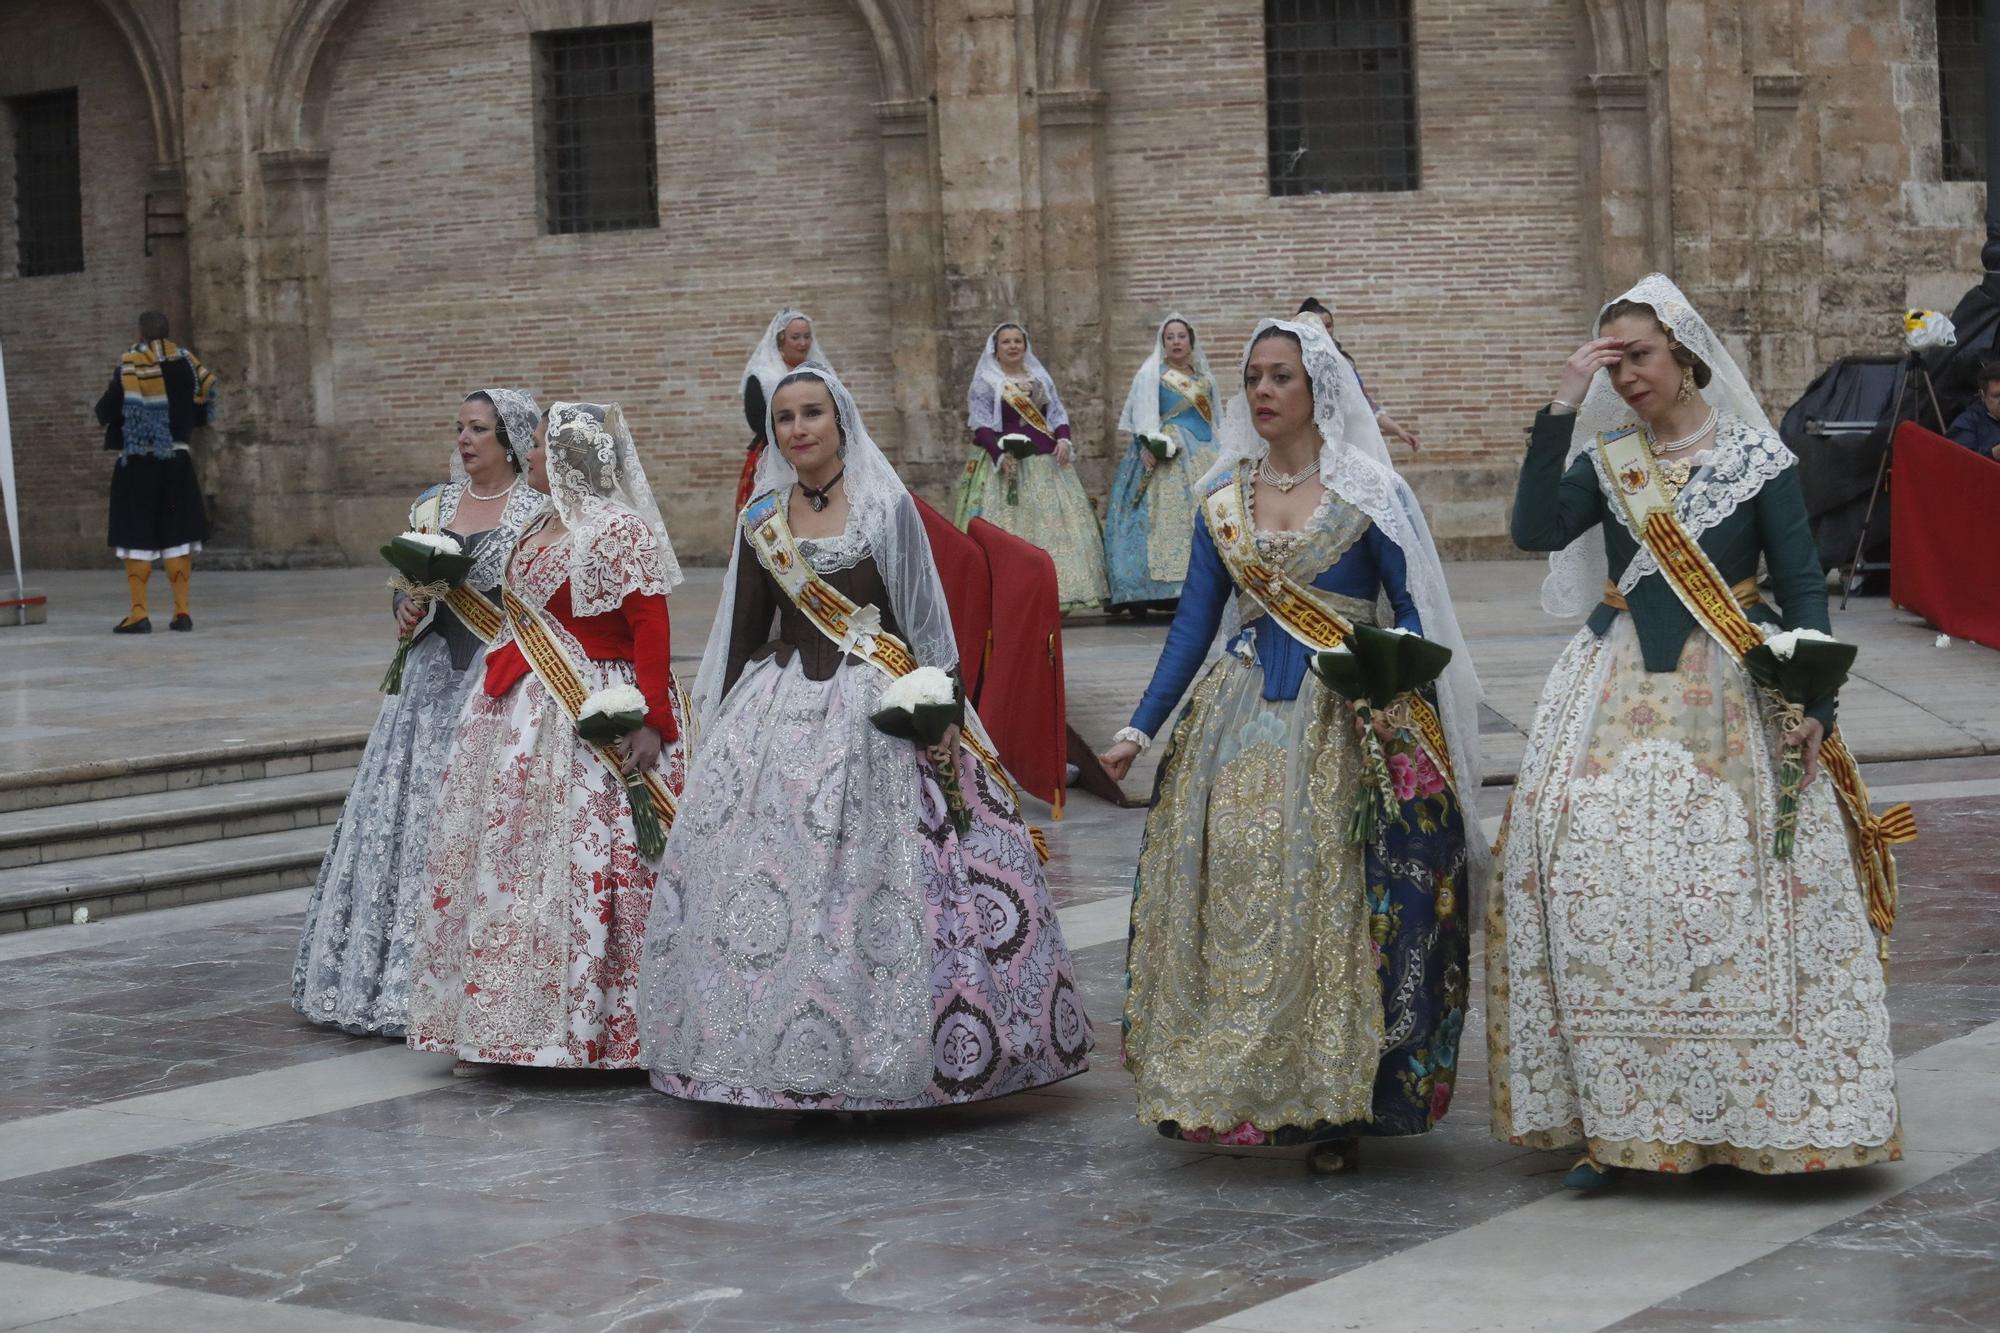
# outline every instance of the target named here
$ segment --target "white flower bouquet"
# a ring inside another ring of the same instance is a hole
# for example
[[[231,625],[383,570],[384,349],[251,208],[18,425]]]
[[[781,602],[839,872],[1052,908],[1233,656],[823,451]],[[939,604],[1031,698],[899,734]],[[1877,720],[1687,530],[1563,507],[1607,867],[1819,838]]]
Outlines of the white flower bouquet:
[[[954,727],[963,726],[964,699],[956,678],[936,667],[919,667],[890,682],[881,695],[870,722],[887,735],[914,742],[924,748],[933,761],[955,829],[962,835],[970,828],[970,819],[957,778],[957,757],[943,741]]]
[[[394,571],[388,583],[391,588],[408,596],[434,600],[446,596],[464,581],[472,566],[472,558],[466,555],[457,540],[445,534],[408,530],[380,548],[380,553]],[[400,693],[403,672],[414,634],[399,636],[398,648],[383,678],[381,690],[389,694]]]
[[[1021,460],[1035,456],[1038,451],[1035,444],[1027,435],[1019,433],[1008,433],[999,438],[998,443],[1004,456],[1015,458],[1018,470],[1009,478],[1007,493],[1007,504],[1017,504],[1019,497],[1019,477],[1018,466]]]
[[[1781,725],[1787,734],[1803,725],[1806,711],[1833,698],[1848,676],[1859,649],[1811,628],[1779,632],[1744,654],[1743,665],[1753,680],[1777,700]],[[1778,774],[1780,793],[1773,851],[1778,859],[1789,859],[1795,846],[1798,800],[1804,774],[1804,757],[1800,746],[1786,742],[1781,753]]]
[[[586,698],[578,713],[575,730],[582,739],[608,751],[610,746],[644,725],[648,707],[644,694],[634,686],[620,683],[600,689]],[[661,855],[666,835],[646,789],[643,772],[635,769],[623,773],[622,780],[632,813],[637,844],[641,854],[650,859]]]

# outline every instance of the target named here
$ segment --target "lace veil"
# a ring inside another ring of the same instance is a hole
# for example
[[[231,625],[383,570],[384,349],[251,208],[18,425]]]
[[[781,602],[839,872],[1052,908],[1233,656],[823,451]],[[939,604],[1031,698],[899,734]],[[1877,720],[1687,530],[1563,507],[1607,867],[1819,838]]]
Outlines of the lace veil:
[[[1002,396],[1001,387],[1005,377],[995,350],[998,333],[1007,329],[1018,329],[1028,338],[1024,326],[1010,321],[1000,324],[990,333],[974,372],[968,393],[968,428],[973,431],[984,429],[1000,430]],[[1046,396],[1044,415],[1052,432],[1069,421],[1066,409],[1051,377],[1034,353],[1030,339],[1025,353],[1024,369]]]
[[[1723,414],[1707,471],[1731,473],[1730,487],[1704,489],[1727,510],[1771,475],[1796,461],[1780,440],[1732,354],[1671,279],[1654,272],[1602,308],[1589,336],[1599,336],[1604,311],[1621,300],[1649,305],[1673,339],[1698,357],[1711,371],[1710,383],[1699,392]],[[1602,598],[1608,575],[1608,561],[1602,535],[1591,531],[1549,557],[1550,571],[1542,585],[1541,604],[1549,614],[1573,619],[1588,615]],[[1600,433],[1634,422],[1634,413],[1613,388],[1608,372],[1596,374],[1575,418],[1565,469],[1589,449]],[[1658,567],[1644,545],[1620,577],[1619,586],[1625,592]],[[1687,524],[1697,536],[1712,520]]]
[[[1302,321],[1266,319],[1257,324],[1241,360],[1245,369],[1256,340],[1275,327],[1297,336],[1313,396],[1314,418],[1321,434],[1320,477],[1330,494],[1360,510],[1404,554],[1408,589],[1421,617],[1424,636],[1451,649],[1453,656],[1439,683],[1440,716],[1462,793],[1476,791],[1481,783],[1478,750],[1479,706],[1484,694],[1462,634],[1429,527],[1415,495],[1389,462],[1382,436],[1352,366],[1315,318]],[[1269,446],[1255,431],[1244,394],[1238,393],[1225,414],[1220,457],[1201,483],[1204,495],[1210,482],[1244,462],[1261,463]],[[1467,808],[1468,844],[1476,884],[1483,878],[1487,844],[1476,826],[1477,811]]]
[[[830,366],[831,358],[818,340],[816,326],[810,316],[797,309],[788,307],[779,310],[752,351],[739,384],[739,401],[751,378],[758,379],[767,405],[776,384],[792,369],[785,365],[779,345],[781,334],[792,322],[803,319],[812,331],[812,338],[805,360]]]
[[[634,592],[665,595],[681,582],[682,574],[619,404],[556,402],[549,411],[546,438],[551,501],[569,531],[570,595],[574,613],[584,617],[612,611]]]
[[[1168,324],[1179,322],[1188,328],[1193,339],[1190,368],[1196,378],[1210,381],[1212,395],[1219,395],[1199,335],[1191,321],[1178,312],[1171,312],[1161,323],[1157,331],[1152,352],[1135,374],[1118,423],[1118,432],[1127,437],[1139,434],[1156,434],[1160,431],[1159,396],[1159,380],[1166,361],[1163,344],[1164,330]]]
[[[809,362],[788,373],[818,377],[831,393],[842,435],[845,472],[841,483],[850,506],[845,529],[839,537],[809,539],[815,569],[823,573],[874,558],[899,630],[920,664],[951,671],[959,660],[948,607],[923,521],[900,476],[869,434],[850,391],[830,369]],[[739,535],[732,548],[720,602],[695,683],[694,705],[702,733],[707,733],[722,702],[740,561],[754,558]],[[798,474],[780,449],[770,419],[772,399],[767,399],[766,438],[772,442],[759,461],[754,484],[756,496],[775,491],[786,504]]]

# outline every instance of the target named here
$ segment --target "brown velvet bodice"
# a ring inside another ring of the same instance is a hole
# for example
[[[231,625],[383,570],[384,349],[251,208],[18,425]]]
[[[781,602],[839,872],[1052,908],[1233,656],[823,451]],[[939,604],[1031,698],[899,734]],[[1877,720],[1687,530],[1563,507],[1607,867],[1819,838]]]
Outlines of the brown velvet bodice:
[[[762,566],[747,541],[739,534],[735,594],[724,694],[733,688],[748,663],[773,656],[782,664],[797,655],[806,678],[817,681],[831,678],[843,657],[832,640],[798,610]],[[872,555],[845,569],[820,573],[823,579],[858,605],[874,605],[881,613],[883,628],[892,634],[902,634]]]

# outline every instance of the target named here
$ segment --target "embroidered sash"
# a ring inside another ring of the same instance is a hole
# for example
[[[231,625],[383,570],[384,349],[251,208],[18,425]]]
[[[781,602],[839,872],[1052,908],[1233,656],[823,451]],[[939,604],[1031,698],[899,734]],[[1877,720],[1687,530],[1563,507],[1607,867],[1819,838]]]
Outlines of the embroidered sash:
[[[531,669],[574,724],[590,692],[585,687],[575,664],[571,661],[556,634],[539,613],[511,589],[503,588],[503,600],[509,623]],[[643,776],[645,787],[663,828],[670,831],[677,811],[676,798],[656,769],[648,769]],[[608,745],[591,745],[622,783],[624,779],[617,758]],[[680,689],[670,676],[670,689]]]
[[[1315,652],[1330,651],[1350,635],[1352,626],[1322,600],[1319,590],[1295,579],[1265,559],[1255,545],[1255,536],[1243,489],[1247,479],[1239,471],[1215,479],[1203,503],[1210,533],[1224,564],[1240,591],[1257,602],[1292,637]],[[1409,697],[1412,721],[1418,740],[1435,767],[1457,793],[1458,786],[1440,718],[1428,701],[1413,692]]]
[[[490,644],[498,637],[505,623],[501,610],[476,590],[462,584],[455,587],[441,600],[468,628],[484,642]],[[428,533],[441,533],[442,490],[438,489],[421,499],[411,512],[413,530]]]
[[[1212,427],[1216,424],[1212,401],[1205,381],[1175,367],[1163,365],[1160,372],[1161,381],[1174,392],[1192,404],[1203,418]]]
[[[1001,387],[1003,399],[1012,407],[1025,424],[1048,436],[1053,433],[1041,411],[1035,404],[1030,393],[1013,380],[1003,377]]]
[[[902,639],[882,628],[879,610],[872,605],[859,606],[817,573],[798,547],[777,492],[766,492],[747,505],[741,516],[742,529],[760,564],[797,608],[817,628],[845,652],[863,659],[894,680],[920,665]],[[999,786],[1018,802],[1018,796],[974,710],[967,708],[960,739]],[[1031,830],[1045,861],[1047,852],[1038,831]]]
[[[1765,641],[1763,633],[1746,617],[1735,593],[1710,558],[1677,519],[1656,477],[1651,452],[1637,427],[1600,434],[1595,444],[1606,475],[1614,479],[1620,502],[1658,564],[1662,576],[1701,626],[1736,660]],[[1898,904],[1898,882],[1892,847],[1916,838],[1915,818],[1906,802],[1897,804],[1876,817],[1853,756],[1836,727],[1827,733],[1819,754],[1839,797],[1842,812],[1854,836],[1855,858],[1872,927],[1885,937],[1892,931]]]

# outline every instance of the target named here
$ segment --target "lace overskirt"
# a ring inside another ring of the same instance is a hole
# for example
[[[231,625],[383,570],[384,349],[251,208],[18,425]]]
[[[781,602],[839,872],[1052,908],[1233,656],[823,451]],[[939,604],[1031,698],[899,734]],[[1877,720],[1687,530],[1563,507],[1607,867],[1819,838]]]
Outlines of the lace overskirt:
[[[1544,690],[1503,830],[1488,913],[1487,980],[1494,1133],[1539,1148],[1589,1147],[1602,1163],[1680,1171],[1720,1162],[1760,1172],[1800,1171],[1896,1158],[1901,1150],[1883,977],[1834,793],[1823,775],[1802,795],[1796,849],[1788,862],[1773,858],[1777,725],[1765,716],[1742,668],[1704,634],[1691,635],[1674,673],[1646,673],[1630,618],[1620,617],[1601,641],[1582,630],[1562,655]]]

